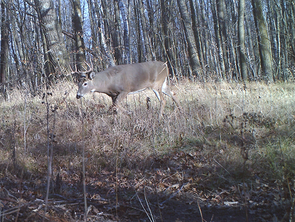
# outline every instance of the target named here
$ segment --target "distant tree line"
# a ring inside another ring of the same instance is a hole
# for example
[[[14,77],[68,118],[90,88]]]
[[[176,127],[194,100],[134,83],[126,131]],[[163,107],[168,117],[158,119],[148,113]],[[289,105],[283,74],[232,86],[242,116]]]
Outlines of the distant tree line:
[[[25,86],[33,92],[46,81],[52,82],[71,73],[71,69],[86,70],[87,66],[85,62],[92,65],[98,71],[117,64],[134,63],[155,60],[167,61],[171,76],[178,79],[186,77],[192,80],[203,81],[242,81],[263,80],[268,82],[293,80],[295,72],[295,5],[293,0],[190,0],[1,0],[1,15],[0,86],[2,91],[16,85]]]

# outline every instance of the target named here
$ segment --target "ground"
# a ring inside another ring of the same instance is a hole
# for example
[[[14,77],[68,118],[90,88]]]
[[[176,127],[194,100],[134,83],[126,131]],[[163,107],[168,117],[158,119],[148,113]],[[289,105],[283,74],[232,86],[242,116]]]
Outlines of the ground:
[[[163,119],[158,118],[159,104],[152,92],[129,96],[122,106],[131,113],[113,115],[106,112],[111,102],[109,98],[100,96],[93,98],[92,94],[80,101],[75,100],[75,86],[70,84],[65,90],[64,84],[54,86],[52,91],[34,97],[17,89],[10,91],[10,101],[2,101],[0,109],[0,221],[83,221],[87,211],[87,221],[266,221],[294,221],[295,159],[295,117],[295,84],[279,84],[267,85],[259,83],[252,83],[247,86],[237,83],[199,83],[183,82],[178,85],[177,94],[183,108],[179,111],[168,97]],[[146,106],[146,97],[150,98],[149,110]]]

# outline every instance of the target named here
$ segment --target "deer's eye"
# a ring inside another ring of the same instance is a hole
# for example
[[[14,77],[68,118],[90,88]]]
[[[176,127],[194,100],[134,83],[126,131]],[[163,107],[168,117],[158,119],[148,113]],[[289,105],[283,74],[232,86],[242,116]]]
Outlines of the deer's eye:
[[[84,82],[83,85],[85,87],[89,84],[86,82]]]

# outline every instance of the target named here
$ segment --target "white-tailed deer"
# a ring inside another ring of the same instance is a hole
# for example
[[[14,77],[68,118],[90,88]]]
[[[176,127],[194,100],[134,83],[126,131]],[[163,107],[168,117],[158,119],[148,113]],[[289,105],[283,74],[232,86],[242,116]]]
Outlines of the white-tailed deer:
[[[95,92],[104,93],[111,97],[114,104],[109,108],[114,110],[127,95],[129,93],[134,93],[150,88],[153,90],[160,102],[160,111],[159,115],[162,116],[163,111],[166,101],[163,94],[170,96],[179,108],[180,106],[177,98],[174,93],[170,89],[168,85],[168,77],[169,71],[166,63],[155,61],[150,62],[113,66],[101,72],[93,72],[92,69],[85,72],[79,72],[83,80],[79,82],[77,95],[76,98],[79,99],[89,92]]]

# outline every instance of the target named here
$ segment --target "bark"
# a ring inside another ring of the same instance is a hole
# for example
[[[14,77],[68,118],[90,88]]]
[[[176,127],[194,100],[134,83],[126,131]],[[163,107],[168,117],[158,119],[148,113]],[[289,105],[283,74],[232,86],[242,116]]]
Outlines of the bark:
[[[117,63],[118,64],[122,64],[122,56],[120,40],[120,25],[121,23],[120,18],[120,14],[118,0],[114,0],[114,21],[114,28],[112,31],[112,45],[114,49],[114,56]]]
[[[112,30],[111,31],[112,27],[110,24],[111,20],[110,10],[109,9],[111,6],[107,0],[101,0],[102,14],[103,23],[101,29],[101,41],[102,47],[109,61],[109,64],[112,66],[116,65],[115,64],[115,60],[112,53],[112,50],[110,42]]]
[[[208,68],[208,64],[210,64],[210,55],[209,38],[209,32],[208,22],[205,15],[207,14],[206,8],[205,6],[205,2],[202,0],[200,0],[200,15],[201,27],[202,27],[201,31],[202,41],[204,56],[204,66]]]
[[[167,65],[168,64],[169,73],[173,75],[174,78],[175,71],[173,65],[176,61],[174,60],[176,60],[173,54],[172,49],[172,45],[171,40],[172,36],[170,32],[169,33],[171,20],[170,11],[170,7],[168,7],[168,1],[166,0],[161,0],[161,20],[162,28],[161,26],[162,31],[161,40],[159,41],[163,41],[161,45],[164,51],[164,55],[162,56],[168,61]]]
[[[247,47],[246,48],[248,56],[248,64],[249,72],[251,69],[251,74],[250,76],[248,72],[248,78],[252,80],[257,80],[257,68],[256,59],[254,59],[258,56],[259,58],[259,50],[255,46],[257,42],[257,40],[255,30],[255,25],[253,28],[253,20],[247,16],[245,18],[246,32],[247,32],[246,36],[248,37]]]
[[[281,70],[278,75],[279,79],[281,79],[285,81],[288,80],[288,62],[289,64],[288,57],[288,44],[290,35],[286,35],[287,32],[288,34],[288,26],[287,22],[288,18],[287,14],[288,2],[286,4],[285,1],[281,0],[280,6],[281,8],[281,17],[280,17],[282,21],[281,22],[281,31],[277,33],[279,33],[280,36],[281,34],[280,40],[281,40],[280,44],[281,48],[280,61],[280,66]]]
[[[136,34],[137,38],[136,37],[137,43],[137,54],[138,62],[142,62],[146,60],[143,59],[143,55],[142,53],[143,49],[142,45],[141,24],[140,13],[138,5],[138,2],[134,1],[134,12],[136,20],[135,21]]]
[[[0,68],[0,83],[5,83],[6,81],[6,76],[8,73],[8,66],[9,42],[9,29],[8,14],[5,2],[2,0],[1,3],[1,9],[2,15],[1,13],[2,18],[1,29],[1,46],[0,61],[1,59]]]
[[[92,0],[87,0],[88,8],[89,17],[90,23],[91,32],[92,44],[92,50],[94,53],[97,58],[98,51],[97,53],[98,43],[97,30],[95,26],[95,12],[94,12]]]
[[[195,40],[197,49],[198,56],[200,61],[200,65],[201,65],[203,71],[205,70],[204,67],[203,51],[202,42],[200,38],[200,36],[198,28],[200,21],[198,21],[197,17],[196,13],[197,14],[196,10],[199,8],[195,6],[193,0],[189,0],[191,12],[192,22],[192,26]]]
[[[100,68],[101,67],[106,69],[109,65],[114,66],[115,62],[110,52],[110,47],[108,43],[109,42],[108,40],[109,38],[106,33],[108,33],[108,23],[106,20],[107,15],[103,13],[108,13],[108,11],[104,9],[105,4],[103,1],[101,7],[98,3],[98,1],[94,1],[94,6],[92,7],[94,8],[90,7],[92,9],[96,19],[97,23],[97,29],[93,29],[98,33],[97,36],[98,40],[97,40],[95,53],[96,51],[97,53],[96,57],[95,59],[97,64],[101,64]]]
[[[152,60],[156,60],[157,58],[156,52],[157,48],[158,42],[156,42],[156,34],[155,19],[153,3],[155,1],[151,0],[147,0],[146,2],[147,6],[148,17],[149,25],[149,38],[152,55]]]
[[[295,66],[295,6],[294,1],[291,7],[289,7],[290,11],[290,20],[289,27],[291,31],[290,42],[291,53],[289,54],[291,54],[290,59],[291,63],[290,66]]]
[[[82,16],[81,9],[80,0],[72,0],[73,8],[73,13],[72,24],[74,32],[75,47],[76,55],[76,61],[77,69],[83,71],[87,69],[86,65],[85,64],[86,60],[85,51],[85,46],[83,37],[82,20]]]
[[[197,78],[199,78],[199,67],[200,65],[195,42],[193,32],[191,21],[191,20],[188,14],[187,8],[185,2],[185,0],[177,0],[183,24],[184,32],[185,32],[186,40],[188,45],[188,49],[190,64],[192,71],[193,76]]]
[[[27,28],[23,21],[26,21],[27,17],[25,13],[17,17],[12,15],[10,19],[11,25],[11,34],[12,36],[11,47],[16,68],[18,71],[18,75],[21,76],[19,83],[26,81],[28,76],[29,64],[25,61],[28,61],[31,56],[25,52],[27,47],[28,42],[33,43],[33,47],[36,51],[32,57],[36,63],[36,68],[38,68],[38,72],[35,74],[39,77],[34,79],[34,73],[30,72],[30,80],[35,79],[35,83],[34,86],[36,86],[37,82],[41,80],[41,71],[43,68],[43,56],[38,56],[42,50],[39,35],[38,28],[35,28],[37,34],[30,32]],[[26,11],[26,6],[24,3],[24,7]],[[34,18],[35,22],[37,23],[36,18]],[[20,10],[19,6],[16,10]],[[37,37],[32,39],[32,36]],[[34,35],[29,35],[32,33]],[[41,66],[42,63],[42,69]]]
[[[122,19],[123,25],[123,29],[124,35],[123,33],[124,49],[124,59],[123,63],[130,63],[130,46],[129,33],[129,29],[128,20],[126,14],[125,6],[123,1],[121,0],[119,0],[119,7]]]
[[[146,61],[151,61],[152,59],[152,53],[149,39],[149,35],[148,30],[147,32],[148,27],[145,14],[145,8],[143,2],[142,4],[142,0],[138,0],[139,8],[140,10],[141,26],[144,42],[145,55]]]
[[[212,12],[214,24],[215,42],[216,42],[218,53],[218,62],[214,62],[217,63],[214,65],[216,68],[217,77],[222,79],[224,74],[225,68],[223,58],[221,43],[221,39],[219,29],[220,29],[219,24],[217,13],[217,9],[216,2],[215,0],[211,0],[212,8]],[[211,60],[213,60],[212,58]],[[214,56],[215,58],[215,55]]]
[[[239,38],[239,45],[240,63],[240,68],[241,76],[244,81],[247,80],[247,65],[246,61],[245,42],[245,29],[244,25],[245,11],[245,0],[240,0],[239,3],[239,24],[238,28]]]
[[[226,28],[226,21],[227,23],[226,16],[226,5],[224,0],[217,0],[217,8],[219,25],[219,29],[221,40],[221,48],[222,60],[224,64],[223,73],[224,71],[223,76],[224,78],[227,77],[228,69],[229,71],[228,58],[228,49],[227,44],[228,40]]]
[[[252,0],[254,18],[255,20],[256,27],[258,31],[259,41],[259,48],[261,63],[262,73],[264,80],[268,82],[272,82],[274,81],[273,77],[272,66],[272,59],[271,44],[270,39],[268,33],[266,21],[264,17],[263,12],[261,0]]]
[[[228,5],[227,6],[228,11],[232,12],[231,13],[231,14],[227,16],[227,27],[232,27],[227,29],[227,39],[228,45],[227,43],[228,50],[227,48],[228,53],[227,54],[228,68],[229,70],[227,71],[229,79],[236,81],[237,81],[239,77],[238,74],[240,70],[239,67],[239,62],[240,64],[238,53],[239,55],[239,43],[236,39],[236,32],[238,32],[239,28],[238,22],[239,12],[239,5],[238,3],[237,5],[235,1],[230,1]]]
[[[45,59],[45,69],[46,75],[52,79],[56,72],[67,72],[69,67],[68,53],[67,52],[62,33],[60,24],[58,21],[57,15],[55,10],[54,5],[52,0],[35,0],[35,4],[37,7],[38,16],[40,21],[41,21],[40,25],[42,36],[43,47]]]

